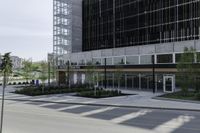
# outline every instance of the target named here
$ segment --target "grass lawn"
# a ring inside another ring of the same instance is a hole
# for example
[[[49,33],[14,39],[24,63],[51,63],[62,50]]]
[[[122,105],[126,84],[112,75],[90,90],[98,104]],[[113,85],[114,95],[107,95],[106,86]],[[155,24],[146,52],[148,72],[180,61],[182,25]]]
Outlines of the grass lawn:
[[[187,100],[200,101],[200,94],[193,91],[189,91],[185,96],[180,90],[179,92],[169,93],[170,94],[165,94],[159,97],[170,98],[174,99]]]

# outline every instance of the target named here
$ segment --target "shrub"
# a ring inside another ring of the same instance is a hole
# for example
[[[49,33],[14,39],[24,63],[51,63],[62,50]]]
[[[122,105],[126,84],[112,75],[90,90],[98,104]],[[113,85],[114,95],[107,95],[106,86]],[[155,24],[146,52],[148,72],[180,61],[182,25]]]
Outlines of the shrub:
[[[200,92],[195,95],[195,96],[197,100],[200,100]]]
[[[86,97],[95,98],[104,98],[109,97],[120,96],[125,95],[120,92],[122,91],[114,90],[106,90],[98,89],[97,87],[96,92],[96,94],[94,90],[92,90],[80,92],[76,95]]]

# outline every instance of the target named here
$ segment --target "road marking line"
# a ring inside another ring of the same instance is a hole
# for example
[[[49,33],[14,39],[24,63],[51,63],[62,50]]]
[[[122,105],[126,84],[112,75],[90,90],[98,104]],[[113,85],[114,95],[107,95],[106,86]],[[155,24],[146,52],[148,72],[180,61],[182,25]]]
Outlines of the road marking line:
[[[73,109],[85,106],[88,106],[86,105],[74,105],[70,106],[57,109],[59,111],[68,110],[69,109]],[[96,102],[94,101],[91,101],[87,102],[83,102],[83,104],[88,104]]]
[[[32,97],[27,96],[24,96],[22,97],[17,97],[13,99],[26,99],[27,97],[27,99]]]
[[[150,110],[139,110],[141,111],[131,113],[126,115],[124,115],[120,117],[112,119],[111,122],[116,123],[121,123],[125,121],[139,117],[144,115],[150,112],[153,112]]]
[[[10,95],[5,95],[5,98],[13,98],[20,97],[20,95],[14,94],[8,94]]]
[[[174,131],[184,125],[184,124],[189,122],[193,119],[195,118],[192,116],[182,115],[178,117],[166,122],[166,123],[163,124],[159,126],[154,129],[154,132],[161,133],[161,132],[164,133],[170,133]]]
[[[44,97],[42,98],[36,98],[38,99],[33,98],[32,100],[39,101],[48,99],[46,98],[48,97]]]
[[[100,113],[107,111],[112,110],[118,107],[108,107],[106,108],[105,108],[94,110],[87,112],[82,113],[79,115],[83,116],[87,116],[95,114]]]
[[[56,104],[61,104],[59,103],[55,103],[58,102],[66,102],[71,100],[73,99],[66,99],[64,100],[57,100],[52,103],[46,103],[39,105],[41,107],[48,106]]]

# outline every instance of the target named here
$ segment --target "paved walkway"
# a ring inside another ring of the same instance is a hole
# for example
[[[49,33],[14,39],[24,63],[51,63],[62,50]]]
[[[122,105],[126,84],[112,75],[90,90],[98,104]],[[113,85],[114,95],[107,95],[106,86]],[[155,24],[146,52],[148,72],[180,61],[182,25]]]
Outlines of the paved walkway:
[[[114,97],[101,99],[96,99],[88,98],[76,97],[69,94],[48,95],[42,96],[37,96],[35,97],[20,95],[7,92],[6,95],[6,99],[20,100],[24,100],[24,101],[28,100],[35,101],[54,102],[66,103],[89,104],[105,105],[122,106],[138,107],[151,108],[168,109],[187,110],[195,110],[200,111],[200,104],[196,103],[192,103],[177,101],[161,100],[153,99],[153,98],[162,94],[163,93],[159,93],[153,94],[152,92],[136,91],[129,91],[125,90],[122,92],[130,94],[136,94],[134,95],[130,95],[118,97]],[[10,87],[9,90],[12,90]]]

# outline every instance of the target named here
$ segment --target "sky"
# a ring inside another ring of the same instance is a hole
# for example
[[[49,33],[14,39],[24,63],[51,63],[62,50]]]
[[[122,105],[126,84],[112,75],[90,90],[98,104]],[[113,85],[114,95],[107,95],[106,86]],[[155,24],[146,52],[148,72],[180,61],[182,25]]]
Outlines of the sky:
[[[28,59],[30,58],[34,61],[47,60],[47,53],[51,53],[53,48],[53,39],[52,35],[53,31],[53,4],[52,0],[0,0],[0,54],[3,54],[7,52],[11,52],[13,56],[14,55],[24,58]]]

